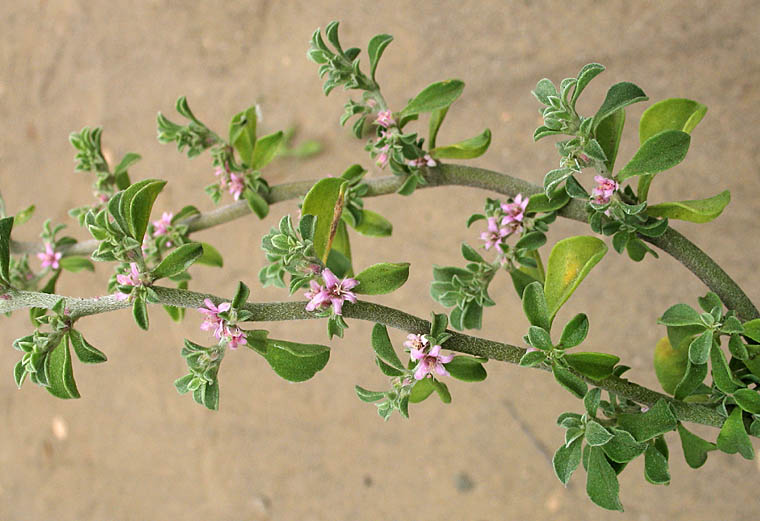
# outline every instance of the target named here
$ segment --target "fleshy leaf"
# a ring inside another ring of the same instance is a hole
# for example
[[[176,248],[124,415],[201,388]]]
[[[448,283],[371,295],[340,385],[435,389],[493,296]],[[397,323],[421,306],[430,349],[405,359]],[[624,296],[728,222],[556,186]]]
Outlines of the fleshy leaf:
[[[343,193],[347,184],[342,178],[325,178],[316,183],[305,196],[302,207],[302,215],[313,215],[318,218],[313,237],[314,247],[317,257],[325,261],[329,252],[329,247],[333,233],[337,230],[337,223],[342,212],[343,204]]]
[[[688,360],[688,349],[674,349],[667,336],[660,339],[657,344],[654,351],[654,369],[659,382],[665,392],[669,394],[674,394],[676,387],[683,378],[687,368]]]
[[[717,438],[717,447],[722,451],[729,454],[733,454],[738,452],[746,459],[750,460],[754,458],[754,450],[748,435],[745,429],[742,417],[742,409],[736,406],[724,423]]]
[[[582,438],[578,438],[568,445],[563,444],[558,448],[553,457],[552,462],[555,474],[560,481],[566,486],[571,476],[580,463],[581,459],[581,454]]]
[[[690,467],[695,469],[701,467],[707,460],[707,453],[717,449],[716,445],[703,439],[689,431],[679,423],[677,428],[681,441],[685,460]]]
[[[522,299],[523,309],[530,323],[535,326],[540,327],[547,331],[550,331],[551,325],[551,320],[547,303],[544,292],[543,286],[538,280],[525,286],[522,295]]]
[[[386,395],[384,392],[372,391],[363,388],[355,384],[355,391],[360,400],[370,403],[383,399]]]
[[[154,280],[174,276],[184,272],[197,260],[203,255],[204,247],[199,243],[188,243],[180,246],[173,250],[161,261],[157,267],[152,270],[151,275]]]
[[[386,294],[394,291],[403,285],[407,280],[409,276],[409,263],[379,263],[367,268],[354,277],[360,283],[352,290],[358,294],[364,294],[373,295]]]
[[[0,281],[7,283],[10,281],[9,271],[10,261],[10,236],[14,221],[14,217],[7,217],[0,219]]]
[[[601,447],[589,447],[589,458],[588,463],[586,491],[590,499],[597,505],[609,510],[624,511],[619,499],[619,484],[615,471],[607,459],[603,450]]]
[[[429,125],[429,144],[428,142],[430,148],[435,148],[437,136],[440,128],[445,118],[449,108],[445,107],[443,108],[434,110],[431,114]]]
[[[746,388],[736,390],[733,394],[735,400],[742,409],[752,414],[760,415],[760,394],[755,390],[751,390]]]
[[[214,247],[210,244],[203,242],[199,243],[201,244],[203,251],[202,255],[195,261],[199,264],[215,267],[223,267],[223,258],[219,251]]]
[[[362,218],[358,225],[354,228],[361,234],[369,236],[384,237],[391,236],[393,227],[391,222],[381,215],[369,210],[365,209],[362,212]]]
[[[130,203],[128,212],[125,216],[132,236],[138,243],[142,243],[145,232],[149,223],[151,211],[156,198],[166,184],[166,181],[155,180],[147,184],[135,193]],[[122,203],[126,195],[126,191],[122,198]]]
[[[392,367],[401,371],[405,371],[405,367],[397,355],[389,337],[386,326],[376,323],[372,332],[372,346],[377,356],[383,361]]]
[[[476,158],[484,154],[490,145],[491,139],[491,131],[486,129],[480,134],[472,138],[454,144],[434,148],[430,150],[430,155],[435,158],[446,159],[469,159]]]
[[[382,55],[386,47],[390,44],[393,39],[393,36],[386,34],[378,34],[371,39],[368,45],[368,52],[370,63],[370,75],[373,81],[375,81],[375,75],[377,66]]]
[[[664,399],[659,399],[647,412],[640,414],[635,414],[623,413],[618,416],[618,425],[632,434],[636,441],[643,442],[650,440],[667,432],[674,430],[677,425],[677,420],[669,405]]]
[[[280,148],[283,141],[284,135],[282,131],[279,131],[262,137],[257,140],[251,157],[251,168],[255,170],[260,170],[273,160]]]
[[[646,207],[646,214],[655,217],[664,217],[698,223],[705,223],[713,220],[718,217],[729,203],[731,198],[729,190],[725,190],[718,195],[704,199],[698,200],[690,200],[661,203]]]
[[[642,144],[634,156],[617,175],[618,180],[622,181],[631,177],[643,174],[655,174],[674,167],[684,159],[688,151],[690,140],[690,134],[677,130],[666,130],[651,137]]]
[[[567,369],[555,363],[552,368],[554,376],[558,383],[572,394],[578,398],[583,399],[588,390],[587,384],[577,376]]]
[[[670,477],[667,458],[653,445],[648,445],[645,454],[645,477],[651,484],[670,484]]]
[[[587,236],[577,236],[561,240],[553,247],[548,260],[544,288],[550,323],[559,309],[567,300],[590,271],[601,259],[607,253],[607,247],[603,241],[595,237]]]
[[[253,106],[233,116],[229,126],[229,140],[237,152],[243,163],[247,165],[251,165],[251,159],[256,142],[257,119],[256,108],[257,107]]]
[[[625,122],[625,109],[619,109],[600,121],[595,131],[595,136],[606,157],[605,165],[608,173],[612,173],[619,147],[621,137]]]
[[[628,82],[621,82],[610,87],[606,95],[606,97],[602,105],[594,116],[592,127],[595,130],[601,121],[616,111],[636,102],[649,100],[647,96],[639,87],[632,83]]]
[[[689,134],[703,118],[707,111],[707,107],[695,101],[682,98],[669,98],[653,104],[644,111],[639,122],[639,133],[640,143],[644,143],[647,139],[664,130],[680,130]]]
[[[432,378],[423,378],[423,379],[416,381],[410,392],[409,399],[409,403],[418,403],[423,401],[429,397],[435,390]]]
[[[564,358],[571,367],[580,373],[595,380],[600,380],[611,376],[615,365],[619,362],[620,358],[614,355],[603,353],[591,352],[567,353]]]
[[[105,354],[90,344],[79,331],[72,329],[69,332],[71,344],[79,360],[84,363],[101,363],[107,361],[107,358]]]
[[[59,263],[62,268],[75,273],[84,270],[94,272],[94,264],[88,259],[83,257],[73,256],[65,257],[60,259]]]
[[[409,103],[401,112],[402,116],[427,112],[431,112],[435,110],[450,106],[461,94],[464,88],[464,82],[456,79],[451,79],[440,82],[434,83],[425,88],[414,98]]]
[[[46,359],[46,363],[45,372],[47,377],[48,385],[46,388],[52,395],[64,399],[79,398],[80,396],[74,379],[70,353],[68,343],[68,335],[63,335],[58,346],[49,353]]]
[[[452,377],[463,381],[472,382],[482,381],[486,379],[487,373],[481,362],[474,358],[467,356],[455,356],[445,367]]]
[[[327,346],[311,344],[303,344],[279,340],[267,339],[267,350],[264,357],[276,373],[283,378],[292,382],[301,382],[309,379],[325,367],[329,360],[330,350]]]

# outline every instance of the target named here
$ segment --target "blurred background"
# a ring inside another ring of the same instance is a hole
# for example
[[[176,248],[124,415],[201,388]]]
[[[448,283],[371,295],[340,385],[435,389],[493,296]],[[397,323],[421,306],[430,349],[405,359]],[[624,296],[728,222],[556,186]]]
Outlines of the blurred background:
[[[337,18],[344,44],[363,48],[377,32],[395,35],[377,71],[386,98],[396,111],[429,82],[461,77],[468,85],[449,113],[438,143],[453,143],[490,128],[494,135],[490,151],[473,163],[538,183],[558,162],[551,138],[534,144],[531,133],[541,122],[531,90],[542,76],[558,82],[593,60],[608,66],[583,95],[578,109],[592,114],[611,84],[626,80],[640,85],[653,101],[682,96],[707,104],[709,113],[693,133],[690,155],[678,168],[657,177],[649,196],[653,202],[707,197],[729,188],[734,199],[721,217],[705,226],[678,222],[674,225],[712,255],[757,302],[759,155],[757,143],[760,3],[753,1],[594,2],[506,1],[367,2],[177,1],[6,1],[0,8],[0,188],[11,213],[36,203],[37,215],[14,233],[16,239],[35,240],[45,218],[70,225],[69,234],[88,239],[66,212],[91,201],[91,174],[73,173],[73,150],[66,137],[85,126],[104,126],[103,145],[116,161],[126,152],[139,152],[144,159],[130,170],[133,179],[155,177],[169,180],[153,211],[175,211],[189,203],[207,211],[214,206],[201,188],[214,180],[209,154],[191,160],[156,141],[155,113],[174,115],[174,100],[185,94],[197,117],[225,134],[230,116],[256,102],[262,105],[264,132],[297,125],[297,140],[317,139],[324,153],[308,161],[278,160],[264,171],[271,184],[339,174],[356,161],[378,175],[359,142],[337,123],[347,96],[340,88],[325,99],[315,65],[305,57],[311,32]],[[151,332],[138,330],[127,311],[81,321],[81,330],[110,357],[103,366],[74,366],[82,399],[62,402],[30,383],[17,392],[11,372],[20,355],[10,347],[13,339],[31,332],[25,311],[1,320],[0,346],[0,519],[349,520],[656,519],[757,519],[758,464],[715,452],[698,472],[685,466],[677,436],[670,436],[672,485],[659,488],[644,482],[642,461],[635,461],[621,476],[622,515],[599,510],[585,496],[585,474],[580,470],[565,490],[553,474],[550,458],[565,433],[554,423],[558,413],[583,407],[544,373],[491,362],[484,384],[450,383],[454,402],[444,406],[434,398],[412,408],[408,422],[395,415],[386,423],[354,394],[353,385],[382,389],[387,382],[374,365],[369,340],[370,324],[351,321],[344,340],[335,339],[329,366],[307,383],[290,384],[276,377],[262,358],[243,348],[228,354],[221,369],[221,410],[211,413],[175,391],[172,381],[185,373],[181,339],[208,342],[197,312],[176,325],[159,309],[151,309]],[[589,348],[619,354],[633,380],[659,389],[651,367],[652,350],[665,329],[654,322],[668,306],[680,301],[695,304],[705,287],[667,255],[637,264],[611,251],[562,310],[559,323],[582,311],[591,317]],[[441,188],[418,191],[408,199],[397,196],[367,199],[366,207],[390,217],[396,227],[390,239],[354,237],[355,266],[381,261],[410,261],[411,278],[404,288],[378,301],[421,316],[443,310],[427,296],[432,264],[461,265],[459,243],[479,244],[479,224],[468,231],[465,218],[481,209],[488,193],[475,189]],[[285,300],[285,291],[259,288],[256,275],[264,261],[259,238],[286,213],[297,213],[296,201],[276,205],[263,222],[251,217],[195,236],[214,244],[225,257],[225,269],[196,268],[191,288],[231,296],[238,279],[252,286],[252,301]],[[507,277],[497,277],[490,290],[499,306],[486,309],[481,336],[519,344],[528,326]],[[97,273],[62,276],[60,293],[87,296],[103,294],[110,267],[98,266]],[[323,321],[263,325],[277,338],[326,343]],[[647,104],[632,105],[618,163],[623,164],[636,151],[638,118]],[[562,220],[553,226],[549,242],[590,231],[584,225]],[[718,431],[694,429],[713,440]],[[404,335],[391,333],[398,347]]]

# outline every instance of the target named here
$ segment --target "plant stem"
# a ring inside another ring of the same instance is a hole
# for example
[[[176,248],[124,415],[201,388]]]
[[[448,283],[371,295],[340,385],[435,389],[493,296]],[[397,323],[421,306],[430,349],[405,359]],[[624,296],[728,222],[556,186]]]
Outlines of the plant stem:
[[[610,377],[600,381],[594,381],[575,373],[590,384],[650,407],[662,398],[672,405],[678,420],[716,427],[720,427],[725,420],[716,410],[702,405],[685,403],[618,377]],[[89,298],[75,298],[43,293],[14,290],[7,291],[7,298],[0,299],[0,313],[31,307],[52,308],[62,297],[72,321],[82,317],[131,307],[129,300],[119,300],[112,296]],[[412,333],[423,334],[430,332],[430,325],[428,321],[396,309],[368,302],[357,302],[356,304],[346,303],[343,308],[345,317],[375,322]],[[514,364],[518,364],[526,350],[517,346],[468,335],[448,330],[453,335],[445,344],[445,349]],[[303,302],[272,302],[268,303],[247,303],[244,308],[253,314],[252,322],[317,319],[321,318],[306,310]],[[209,298],[217,305],[231,300],[212,295],[178,289],[154,286],[155,291],[159,298],[158,304],[197,309],[203,306],[204,299]],[[549,370],[544,366],[539,369]]]

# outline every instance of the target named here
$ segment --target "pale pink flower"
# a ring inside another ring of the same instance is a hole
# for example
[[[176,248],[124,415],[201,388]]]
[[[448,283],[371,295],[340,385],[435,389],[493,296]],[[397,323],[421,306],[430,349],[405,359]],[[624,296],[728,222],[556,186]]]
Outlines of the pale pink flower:
[[[213,330],[213,334],[217,339],[221,339],[227,328],[227,324],[225,320],[219,316],[219,313],[225,312],[231,310],[231,303],[227,302],[222,303],[217,308],[210,299],[206,298],[204,302],[205,307],[198,308],[198,311],[205,315],[204,320],[200,327],[202,330],[207,331]]]
[[[123,286],[138,286],[142,284],[138,267],[136,263],[130,263],[130,272],[126,274],[116,274],[117,283]],[[129,294],[119,291],[115,293],[116,300],[125,300],[129,298]]]
[[[356,296],[351,290],[358,285],[358,281],[349,277],[345,277],[341,282],[327,267],[321,273],[325,286],[321,286],[315,281],[310,281],[310,291],[306,292],[305,296],[310,299],[306,306],[306,311],[313,311],[328,308],[331,304],[336,315],[342,315],[342,308],[343,304],[346,300],[353,303],[356,303]]]
[[[600,205],[608,204],[610,202],[612,195],[618,190],[619,185],[615,180],[598,175],[593,178],[597,182],[597,186],[592,191],[591,195],[593,203]]]
[[[171,221],[173,217],[173,213],[169,212],[163,212],[162,216],[159,220],[153,221],[154,231],[153,236],[156,237],[167,234],[168,228],[171,224]]]
[[[226,187],[227,183],[227,177],[225,169],[221,167],[217,167],[215,170],[215,176],[219,178],[219,182],[222,188]]]
[[[524,218],[526,209],[530,198],[523,198],[522,194],[519,194],[514,198],[512,203],[505,203],[501,204],[501,208],[505,215],[502,219],[501,224],[504,226],[509,225],[513,223],[517,223],[516,229],[520,228]]]
[[[377,117],[375,124],[387,129],[387,128],[396,124],[392,116],[392,112],[389,110],[386,110],[378,112]]]
[[[486,250],[503,243],[504,238],[510,235],[513,232],[507,227],[499,227],[497,224],[497,219],[494,217],[488,217],[488,231],[482,232],[480,238],[485,241],[485,248]]]
[[[42,262],[42,268],[51,267],[55,270],[59,269],[60,265],[59,262],[62,256],[62,252],[55,252],[54,249],[50,243],[45,243],[45,253],[38,253],[37,256]]]
[[[412,167],[418,168],[423,166],[434,167],[438,164],[436,162],[429,154],[425,154],[424,157],[412,160],[408,160],[408,165]]]
[[[247,343],[247,339],[245,333],[237,327],[232,327],[227,327],[226,332],[227,333],[223,336],[227,339],[230,349],[236,349],[240,345],[244,345]]]
[[[402,344],[411,350],[422,350],[429,347],[429,342],[425,336],[417,334],[409,334],[406,341]]]
[[[232,194],[235,200],[239,200],[242,193],[245,188],[244,180],[242,176],[239,176],[234,173],[230,173],[229,187],[228,190],[230,194]]]
[[[376,158],[376,163],[381,169],[385,167],[389,160],[389,156],[388,152],[390,145],[386,145],[381,148],[379,153]]]
[[[441,345],[434,345],[427,354],[424,350],[413,349],[410,354],[411,358],[418,361],[414,375],[415,380],[421,380],[428,374],[435,373],[440,376],[448,376],[449,374],[444,365],[452,361],[454,354],[440,355]]]

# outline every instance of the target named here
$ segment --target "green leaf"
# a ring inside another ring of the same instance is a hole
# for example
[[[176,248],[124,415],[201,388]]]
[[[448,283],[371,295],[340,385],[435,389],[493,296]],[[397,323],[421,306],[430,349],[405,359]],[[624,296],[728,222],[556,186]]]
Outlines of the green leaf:
[[[533,367],[545,361],[547,357],[546,353],[537,349],[536,351],[529,351],[523,354],[518,364],[522,367]]]
[[[22,360],[19,360],[14,367],[14,380],[16,384],[18,389],[21,389],[22,385],[26,378],[27,374],[25,367]]]
[[[360,400],[364,401],[369,403],[377,401],[385,398],[386,394],[385,392],[372,391],[365,389],[355,384],[355,391]]]
[[[601,394],[602,390],[599,388],[593,388],[587,392],[583,399],[585,409],[587,413],[590,418],[595,418],[597,410],[601,402]]]
[[[90,344],[79,331],[71,328],[68,333],[73,348],[79,360],[84,363],[101,363],[107,361],[107,358],[105,354]]]
[[[64,399],[79,398],[80,396],[74,379],[68,342],[68,335],[63,335],[58,346],[53,349],[47,356],[45,371],[47,377],[48,385],[46,388],[52,395]]]
[[[679,303],[670,307],[657,322],[667,326],[683,326],[692,325],[701,326],[704,330],[704,326],[700,318],[700,314],[688,305]]]
[[[309,379],[325,367],[329,360],[330,350],[327,346],[311,344],[304,344],[272,339],[267,339],[267,352],[263,355],[277,375],[292,382],[301,382]]]
[[[590,352],[568,353],[563,357],[571,367],[582,374],[596,380],[600,380],[608,377],[612,375],[614,366],[619,362],[620,358],[614,355],[604,353]]]
[[[654,445],[648,445],[645,454],[645,468],[644,466],[645,477],[647,481],[653,484],[669,484],[671,479],[668,468],[668,462],[665,456],[660,451],[656,449]]]
[[[598,124],[594,134],[606,157],[605,165],[608,173],[614,172],[613,171],[625,122],[625,109],[619,109],[603,119]]]
[[[9,272],[10,260],[10,236],[14,221],[14,217],[6,217],[1,219],[0,220],[0,281],[4,282],[8,284],[10,280]]]
[[[331,240],[331,230],[340,217],[344,203],[343,198],[343,193],[347,184],[342,178],[326,178],[315,183],[306,195],[303,202],[302,209],[302,215],[313,215],[317,217],[317,221],[313,239],[316,256],[324,261],[327,257]],[[337,230],[337,223],[334,228]]]
[[[670,405],[663,399],[659,399],[647,412],[640,414],[635,414],[623,413],[618,416],[618,425],[622,428],[631,433],[637,442],[645,442],[675,429],[677,425],[677,420],[671,409]]]
[[[409,397],[409,403],[420,403],[429,397],[435,390],[432,378],[423,378],[423,379],[416,381],[411,390]]]
[[[446,384],[437,380],[430,379],[436,392],[443,403],[447,404],[451,402],[452,398],[450,393]]]
[[[627,106],[636,102],[649,100],[647,96],[639,87],[632,83],[628,82],[621,82],[610,87],[603,103],[593,118],[592,127],[595,131],[601,121],[613,113]]]
[[[642,144],[634,156],[617,175],[619,182],[631,177],[643,174],[654,174],[672,168],[681,162],[687,154],[690,142],[690,135],[684,132],[676,130],[667,130],[654,135]]]
[[[674,393],[674,397],[677,399],[682,400],[694,392],[704,380],[708,372],[708,368],[707,364],[694,364],[687,358],[687,366],[683,378],[676,387]]]
[[[655,347],[653,360],[655,372],[659,382],[665,392],[669,394],[674,394],[676,387],[682,380],[685,374],[688,363],[688,348],[674,349],[671,344],[668,337],[663,337],[658,342]]]
[[[577,77],[577,82],[571,98],[571,103],[574,108],[578,98],[587,85],[599,74],[606,69],[603,65],[596,63],[589,63],[582,68]]]
[[[755,319],[751,320],[744,323],[743,326],[744,331],[743,334],[756,342],[760,343],[760,317]]]
[[[392,367],[400,371],[404,371],[405,367],[397,355],[389,337],[386,326],[381,324],[376,323],[373,328],[371,340],[373,349],[378,357],[383,361]]]
[[[542,328],[550,332],[551,324],[551,320],[547,303],[544,293],[544,289],[541,283],[537,281],[527,285],[523,291],[522,298],[523,309],[527,318],[532,325]]]
[[[156,198],[166,184],[166,181],[156,180],[151,180],[140,188],[131,198],[126,200],[129,205],[124,215],[124,206],[120,207],[129,228],[130,233],[137,242],[141,244],[150,219],[151,211]],[[137,185],[131,185],[125,192],[121,200],[121,205],[123,205],[130,190]]]
[[[207,383],[203,386],[202,397],[202,405],[203,405],[210,410],[218,410],[219,404],[219,385],[218,380],[211,383]]]
[[[703,439],[687,430],[680,422],[677,427],[683,450],[685,460],[690,467],[696,469],[700,467],[706,462],[708,452],[716,450],[716,445]]]
[[[646,450],[647,444],[637,442],[629,432],[621,429],[612,428],[613,436],[603,447],[604,452],[610,460],[619,463],[626,463],[633,460]]]
[[[447,114],[449,107],[446,107],[432,111],[429,123],[429,138],[428,143],[430,149],[435,148],[436,143],[437,135],[442,124]]]
[[[282,131],[281,131],[261,137],[256,141],[250,164],[252,169],[259,170],[263,168],[274,159],[283,141],[284,135]]]
[[[245,304],[250,294],[250,290],[248,286],[241,281],[239,281],[236,290],[235,294],[231,303],[231,308],[236,310],[240,310]]]
[[[539,80],[534,91],[532,93],[539,101],[545,105],[550,105],[549,96],[558,97],[559,95],[552,81],[546,78],[542,78],[544,79]]]
[[[380,59],[386,47],[390,44],[393,39],[393,36],[386,34],[378,34],[371,39],[368,45],[368,52],[370,63],[370,75],[372,80],[375,81],[375,72]]]
[[[736,406],[724,423],[717,438],[717,448],[725,453],[732,454],[739,452],[744,458],[750,460],[754,458],[754,450],[748,435],[745,429],[742,417],[742,409]]]
[[[586,383],[567,369],[555,363],[552,367],[553,374],[558,383],[572,394],[578,398],[583,399],[588,390]]]
[[[560,344],[562,349],[572,348],[582,343],[585,339],[587,335],[589,327],[588,317],[585,314],[581,313],[571,319],[564,327],[560,340]]]
[[[547,239],[545,233],[538,231],[532,231],[527,233],[522,237],[515,243],[515,248],[524,248],[528,250],[535,250],[539,248],[545,244]]]
[[[706,330],[692,341],[689,346],[689,359],[692,364],[698,365],[705,364],[709,357],[711,347],[713,343],[713,334],[712,330]]]
[[[670,98],[658,102],[649,107],[643,112],[639,124],[639,133],[640,143],[644,143],[648,139],[656,134],[665,130],[679,130],[690,134],[707,112],[707,107],[695,101],[682,98]]]
[[[741,382],[734,379],[731,370],[723,352],[717,343],[712,343],[710,351],[710,355],[712,370],[713,382],[723,393],[730,394],[742,387]],[[737,401],[741,407],[742,404]],[[760,407],[757,412],[760,413]]]
[[[549,256],[544,287],[550,322],[560,308],[567,300],[590,271],[601,259],[607,253],[607,247],[603,241],[595,237],[587,236],[577,236],[561,240],[555,244]]]
[[[263,197],[257,192],[247,187],[243,192],[243,195],[251,211],[261,219],[265,218],[269,212],[269,205],[265,198]]]
[[[172,251],[160,262],[158,266],[151,271],[151,277],[156,280],[177,275],[185,271],[197,260],[203,255],[204,247],[199,243],[188,243],[180,246]]]
[[[587,475],[586,491],[590,499],[597,505],[609,510],[623,511],[623,507],[619,500],[619,484],[615,471],[608,461],[602,448],[600,447],[589,447],[589,457]]]
[[[256,107],[253,106],[233,116],[229,126],[229,140],[237,152],[242,162],[247,165],[251,165],[251,159],[256,142],[257,120]]]
[[[698,223],[705,223],[713,220],[719,216],[730,201],[730,192],[727,189],[719,194],[709,198],[698,200],[690,200],[674,202],[666,202],[646,207],[646,214],[655,217],[664,217]]]
[[[733,394],[733,396],[737,404],[744,410],[752,414],[760,415],[760,394],[755,390],[751,390],[747,388],[737,389]]]
[[[199,264],[215,267],[223,267],[223,258],[219,251],[210,244],[203,242],[199,243],[202,247],[202,255],[195,261]]]
[[[552,462],[555,474],[560,481],[566,486],[573,473],[581,462],[581,453],[582,439],[578,438],[567,446],[563,444],[558,448],[553,457]]]
[[[16,213],[13,217],[15,226],[19,226],[29,221],[33,215],[35,210],[35,205],[31,205],[26,208]]]
[[[541,327],[535,326],[530,326],[528,333],[528,340],[531,346],[543,350],[551,350],[553,346],[549,333]]]
[[[467,382],[477,382],[485,380],[487,376],[487,372],[480,361],[472,357],[466,356],[455,356],[445,367],[452,377]]]
[[[538,213],[540,212],[547,213],[558,210],[563,207],[569,202],[570,198],[566,190],[562,189],[552,193],[551,199],[544,192],[531,195],[525,213]]]
[[[60,259],[59,263],[62,268],[75,273],[84,270],[94,272],[94,265],[89,259],[82,257],[72,256],[70,257],[64,257]]]
[[[354,277],[360,283],[352,290],[358,294],[377,295],[390,293],[401,287],[407,280],[409,276],[409,263],[379,263],[367,268]]]
[[[614,437],[611,433],[599,423],[593,420],[589,420],[586,425],[585,435],[585,439],[588,444],[592,446],[601,446],[609,442]]]
[[[390,236],[393,228],[392,223],[381,215],[369,210],[364,209],[362,212],[362,218],[358,225],[354,228],[361,234],[369,236],[383,237]]]
[[[430,155],[437,159],[470,159],[479,157],[487,151],[491,141],[491,131],[486,129],[480,134],[472,138],[450,145],[437,147],[430,150]]]
[[[138,326],[142,329],[147,331],[149,327],[149,320],[147,308],[146,303],[144,298],[140,297],[134,299],[133,303],[132,310],[133,317]]]
[[[450,106],[461,94],[464,88],[464,82],[456,79],[452,79],[434,83],[425,88],[414,98],[409,103],[401,112],[400,116],[404,116],[432,111]]]

